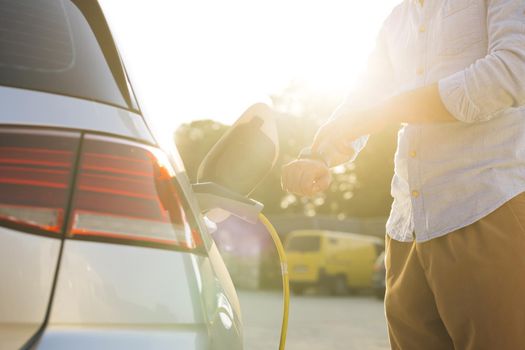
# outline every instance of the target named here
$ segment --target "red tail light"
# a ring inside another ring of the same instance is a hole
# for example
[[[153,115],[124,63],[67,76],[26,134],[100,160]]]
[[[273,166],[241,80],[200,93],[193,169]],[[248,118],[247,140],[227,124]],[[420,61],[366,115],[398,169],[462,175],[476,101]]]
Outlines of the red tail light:
[[[55,233],[61,233],[64,222],[64,215],[67,204],[71,174],[74,163],[75,153],[78,146],[79,134],[71,133],[40,131],[21,129],[6,129],[0,131],[0,224],[13,225],[22,229],[35,229]]]
[[[86,136],[82,149],[79,171],[74,198],[72,212],[73,218],[69,233],[73,237],[87,237],[128,242],[156,244],[174,246],[190,249],[195,248],[200,242],[197,233],[191,231],[181,200],[173,182],[174,172],[163,153],[154,148],[106,137]]]

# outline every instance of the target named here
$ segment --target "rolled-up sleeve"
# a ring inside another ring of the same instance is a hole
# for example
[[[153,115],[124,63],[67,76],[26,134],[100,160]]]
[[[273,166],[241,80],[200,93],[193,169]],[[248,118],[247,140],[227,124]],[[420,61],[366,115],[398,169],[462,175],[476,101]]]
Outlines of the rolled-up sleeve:
[[[488,37],[489,50],[487,56],[478,60],[468,67],[439,81],[439,89],[441,98],[447,109],[454,117],[461,121],[470,123],[490,120],[500,112],[511,107],[519,107],[525,105],[525,0],[489,0],[487,11]]]

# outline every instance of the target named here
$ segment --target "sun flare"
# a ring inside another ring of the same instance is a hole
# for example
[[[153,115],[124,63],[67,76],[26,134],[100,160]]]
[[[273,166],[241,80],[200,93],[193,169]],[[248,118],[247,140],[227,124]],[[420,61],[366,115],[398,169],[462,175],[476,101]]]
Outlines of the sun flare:
[[[182,123],[198,119],[213,119],[226,123],[234,121],[247,106],[280,91],[292,81],[299,81],[325,93],[341,93],[352,88],[360,71],[365,67],[367,58],[375,43],[375,38],[383,20],[399,0],[366,1],[342,0],[315,1],[281,0],[252,1],[238,0],[213,1],[209,0],[185,1],[140,1],[100,0],[120,47],[143,109],[162,130],[172,130]]]

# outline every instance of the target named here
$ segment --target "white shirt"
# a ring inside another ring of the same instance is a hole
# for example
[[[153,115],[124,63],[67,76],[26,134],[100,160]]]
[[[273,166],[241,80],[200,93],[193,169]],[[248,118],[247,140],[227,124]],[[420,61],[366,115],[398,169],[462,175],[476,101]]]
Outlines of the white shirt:
[[[458,122],[439,124],[411,124],[403,126],[399,132],[391,194],[394,199],[386,231],[394,240],[423,242],[466,226],[482,218],[525,189],[525,0],[407,0],[398,5],[384,23],[375,51],[370,58],[369,67],[363,81],[363,88],[337,111],[336,115],[347,108],[356,108],[356,101],[361,104],[438,82],[442,101]],[[357,152],[364,145],[363,139],[356,143]]]

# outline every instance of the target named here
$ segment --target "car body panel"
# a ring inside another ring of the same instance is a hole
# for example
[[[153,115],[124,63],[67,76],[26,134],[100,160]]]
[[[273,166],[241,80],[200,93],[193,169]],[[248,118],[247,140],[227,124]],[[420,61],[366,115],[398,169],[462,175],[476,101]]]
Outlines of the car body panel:
[[[129,345],[127,336],[138,339],[132,350],[146,348],[167,349],[177,344],[176,348],[189,349],[242,349],[240,310],[237,297],[230,288],[223,288],[231,283],[228,273],[220,270],[220,260],[201,255],[152,248],[73,240],[66,240],[48,325],[38,349],[60,349],[70,343],[68,339],[78,339],[84,344],[97,344],[96,348],[121,349]],[[136,344],[152,341],[151,346],[141,347]]]
[[[52,325],[47,328],[38,345],[38,350],[68,350],[72,349],[81,350],[137,350],[148,349],[163,350],[182,349],[201,350],[210,349],[207,331],[204,326],[179,326],[147,327],[143,326],[125,327],[102,325],[92,325],[72,326]]]
[[[208,252],[208,258],[211,268],[209,274],[214,276],[216,288],[209,288],[209,291],[218,290],[220,294],[217,293],[219,308],[228,309],[229,315],[233,322],[233,326],[238,334],[242,337],[242,324],[240,304],[234,285],[226,267],[214,242],[211,248]]]
[[[199,291],[202,302],[203,311],[207,321],[209,336],[211,342],[210,349],[215,349],[219,350],[226,349],[237,350],[242,349],[242,327],[239,303],[236,293],[232,295],[229,285],[233,285],[229,274],[224,274],[222,270],[223,261],[216,258],[214,251],[218,251],[213,244],[208,257],[192,255],[192,264],[197,272],[197,287]]]
[[[166,250],[106,243],[71,240],[66,240],[64,247],[49,324],[68,324],[72,325],[91,324],[128,324],[132,325],[159,324],[204,324],[203,314],[195,300],[196,290],[195,285],[191,280],[195,272],[187,270],[190,266],[187,254]]]
[[[124,109],[101,103],[60,95],[43,92],[0,86],[0,104],[2,108],[0,115],[0,124],[6,124],[53,127],[84,130],[111,134],[135,139],[150,144],[156,143],[142,116]]]
[[[75,337],[80,343],[97,344],[102,348],[129,348],[127,336],[153,342],[155,348],[169,348],[176,344],[188,344],[188,349],[242,349],[242,328],[239,302],[229,274],[207,230],[182,164],[176,157],[176,150],[172,150],[170,159],[176,170],[177,180],[203,238],[206,249],[200,255],[164,249],[67,239],[64,242],[60,268],[45,330],[36,339],[41,339],[37,348],[67,348]],[[31,324],[14,325],[8,312],[2,328],[8,336],[1,338],[6,348],[19,348],[39,330],[45,318],[60,248],[61,240],[12,231],[14,236],[34,240],[45,240],[54,244],[54,263],[48,270],[46,290],[39,291],[41,306],[32,310],[40,312]],[[79,124],[62,122],[59,126],[89,133],[94,129],[78,129]],[[11,125],[6,122],[5,113],[0,112],[0,125]],[[26,288],[19,287],[13,295],[26,294]],[[6,241],[2,249],[17,248],[14,244]],[[17,132],[24,132],[25,127],[18,127],[21,123],[17,120]],[[39,280],[26,273],[28,281]],[[72,98],[60,96],[57,102]],[[26,303],[24,299],[17,298],[19,303]],[[130,138],[129,133],[123,133],[126,139]],[[43,254],[32,254],[35,259]]]
[[[3,262],[0,266],[0,276],[3,282],[0,291],[0,349],[18,349],[34,334],[44,321],[53,283],[61,241],[57,239],[19,232],[8,228],[0,227],[0,252]]]
[[[229,274],[207,230],[178,152],[174,147],[166,151],[175,171],[176,178],[196,225],[201,232],[205,249],[193,252],[133,245],[129,242],[113,243],[72,238],[65,233],[70,227],[71,222],[65,222],[61,231],[65,239],[38,236],[0,227],[0,255],[4,260],[0,267],[0,272],[7,282],[0,290],[0,349],[7,349],[184,349],[201,350],[242,349],[242,328],[239,302]],[[101,134],[158,147],[158,143],[140,111],[134,112],[125,108],[81,98],[67,92],[49,93],[46,87],[36,90],[12,87],[18,85],[0,86],[0,126],[7,126],[11,129],[43,129],[77,131],[79,136],[86,134]],[[121,64],[110,34],[103,25],[98,27],[100,43],[110,54],[114,58],[112,64]],[[75,1],[87,10],[81,14],[90,17],[90,23],[104,24],[96,2]],[[72,191],[68,201],[70,209],[76,195]],[[96,72],[89,69],[85,71],[97,80]],[[76,184],[73,176],[70,184]],[[82,140],[78,148],[82,150]]]

